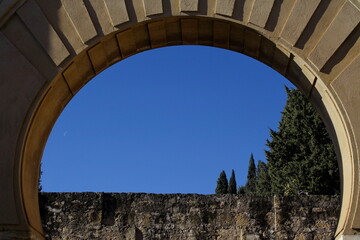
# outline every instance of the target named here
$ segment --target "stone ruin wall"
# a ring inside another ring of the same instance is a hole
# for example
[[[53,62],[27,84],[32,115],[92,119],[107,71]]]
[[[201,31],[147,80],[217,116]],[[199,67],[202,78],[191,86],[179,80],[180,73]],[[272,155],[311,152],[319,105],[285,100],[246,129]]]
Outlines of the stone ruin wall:
[[[255,197],[232,195],[165,194],[125,193],[40,193],[40,206],[43,226],[47,239],[57,240],[64,239],[81,240],[79,239],[130,240],[244,240],[269,239],[295,239],[302,240],[319,239],[329,240],[334,238],[340,207],[340,196],[307,196],[285,197]]]

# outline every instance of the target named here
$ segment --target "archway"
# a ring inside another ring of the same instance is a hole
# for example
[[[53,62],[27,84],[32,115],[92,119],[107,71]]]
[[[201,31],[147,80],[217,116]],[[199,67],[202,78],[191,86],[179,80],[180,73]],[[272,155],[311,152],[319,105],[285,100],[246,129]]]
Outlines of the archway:
[[[264,144],[269,137],[269,128],[277,129],[286,98],[285,86],[295,88],[289,81],[269,67],[245,55],[215,47],[187,45],[181,45],[154,49],[137,54],[113,65],[96,76],[75,95],[62,112],[55,124],[48,139],[43,153],[41,165],[42,170],[41,181],[42,191],[49,192],[128,192],[213,194],[216,186],[216,180],[223,168],[229,177],[233,168],[235,172],[237,184],[245,185],[250,154],[252,152],[257,160],[265,160]],[[174,75],[178,70],[178,65],[187,70],[187,74]],[[134,71],[139,66],[143,66],[141,71]]]
[[[358,2],[349,0],[335,1],[247,1],[184,0],[118,1],[59,1],[31,0],[25,1],[7,0],[0,3],[0,54],[5,57],[0,62],[2,84],[0,90],[3,129],[0,136],[1,148],[4,155],[0,165],[0,186],[2,190],[0,213],[0,236],[23,238],[43,238],[37,201],[37,179],[42,152],[48,136],[55,121],[65,106],[82,86],[97,74],[116,62],[139,52],[158,47],[186,44],[215,46],[243,53],[268,65],[286,77],[305,93],[318,109],[337,147],[343,183],[342,209],[337,232],[337,238],[355,236],[360,228],[360,211],[358,207],[359,157],[358,150],[360,122],[358,111],[360,107],[360,84],[358,80],[360,66],[359,47],[359,30],[360,14]]]

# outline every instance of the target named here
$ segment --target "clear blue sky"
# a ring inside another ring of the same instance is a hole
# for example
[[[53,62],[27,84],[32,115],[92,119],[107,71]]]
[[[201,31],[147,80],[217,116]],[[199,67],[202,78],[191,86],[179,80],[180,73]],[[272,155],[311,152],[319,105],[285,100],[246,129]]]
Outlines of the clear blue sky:
[[[269,67],[253,59],[241,54],[216,48],[197,46],[176,46],[147,51],[123,60],[104,71],[91,81],[72,99],[55,124],[44,151],[42,166],[43,172],[42,179],[43,191],[149,192],[156,193],[192,193],[209,194],[214,193],[217,178],[223,169],[230,178],[231,170],[235,170],[238,185],[245,185],[249,158],[252,152],[256,160],[265,160],[264,151],[270,128],[276,129],[286,100],[284,85],[292,87],[291,83]]]

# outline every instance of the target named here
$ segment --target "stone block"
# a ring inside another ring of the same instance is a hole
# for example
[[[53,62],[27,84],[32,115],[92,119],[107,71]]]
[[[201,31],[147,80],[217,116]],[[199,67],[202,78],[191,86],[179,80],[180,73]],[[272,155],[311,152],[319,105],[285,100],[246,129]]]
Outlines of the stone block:
[[[216,21],[214,21],[214,32],[213,30],[214,38],[214,46],[217,47],[228,49],[229,47],[230,39],[229,41],[230,35],[230,24],[222,22]]]
[[[249,20],[249,22],[260,27],[265,27],[267,21],[273,6],[275,0],[254,0],[253,6],[251,12]]]
[[[162,0],[143,0],[144,5],[145,9],[146,16],[150,16],[160,14],[164,13],[163,12]]]
[[[165,25],[164,21],[159,21],[157,22],[150,23],[148,24],[148,28],[151,44],[152,48],[156,48],[158,47],[165,46],[167,42],[166,32]]]
[[[96,36],[98,35],[87,10],[83,1],[63,0],[61,0],[61,1],[77,32],[84,43],[88,42],[90,40]]]
[[[330,25],[326,30],[321,39],[316,46],[309,56],[309,60],[313,63],[318,70],[322,70],[321,69],[335,52],[343,43],[345,40],[360,22],[360,11],[350,1],[346,1]]]
[[[150,35],[149,31],[148,26],[144,25],[140,25],[132,28],[133,30],[134,36],[136,40],[136,44],[138,52],[139,51],[143,51],[151,48]],[[166,31],[165,28],[164,26],[164,31]]]
[[[128,57],[136,53],[137,52],[137,48],[134,34],[132,30],[133,29],[129,29],[127,30],[126,30],[117,34],[116,36],[120,47],[121,53],[123,57],[124,58]]]
[[[244,52],[245,54],[254,58],[257,59],[259,55],[260,46],[261,42],[261,35],[253,31],[246,29],[244,32],[245,36],[244,41]]]
[[[77,58],[77,61],[73,62],[64,70],[63,75],[70,88],[72,93],[74,94],[78,92],[89,80],[95,76],[95,73],[94,73],[92,64],[87,53],[85,52]]]
[[[130,20],[126,6],[125,0],[105,0],[105,2],[107,9],[109,15],[113,26],[116,26],[129,21]]]
[[[34,67],[4,35],[0,31],[0,56],[4,56],[0,58],[0,94],[1,98],[0,105],[1,112],[0,119],[0,150],[2,154],[0,164],[0,188],[2,192],[0,195],[0,206],[7,206],[0,208],[0,224],[7,225],[11,225],[22,224],[21,220],[22,212],[19,212],[18,203],[16,197],[19,193],[16,192],[14,186],[19,183],[15,182],[16,177],[13,172],[8,170],[15,168],[15,159],[17,143],[23,123],[19,118],[25,118],[29,107],[34,100],[39,90],[46,82],[42,75]]]
[[[182,36],[182,40],[184,45],[196,45],[198,41],[198,20],[196,19],[182,19],[181,22]]]
[[[185,12],[187,11],[191,12],[189,11],[198,11],[199,4],[199,0],[179,0],[180,2],[180,7],[181,11]]]
[[[38,41],[54,62],[57,66],[61,64],[69,55],[68,51],[55,31],[48,21],[43,13],[37,4],[32,0],[28,0],[17,12],[22,20]]]
[[[281,37],[293,46],[295,45],[300,36],[303,32],[307,24],[314,13],[320,2],[320,0],[300,0],[302,1],[297,1],[292,9],[285,26],[284,27],[281,33]]]
[[[103,43],[100,42],[91,48],[87,51],[91,62],[93,67],[95,71],[95,73],[98,73],[105,69],[108,65],[107,56],[104,48]]]
[[[231,17],[233,14],[234,10],[235,0],[217,0],[216,3],[216,13],[222,15]]]

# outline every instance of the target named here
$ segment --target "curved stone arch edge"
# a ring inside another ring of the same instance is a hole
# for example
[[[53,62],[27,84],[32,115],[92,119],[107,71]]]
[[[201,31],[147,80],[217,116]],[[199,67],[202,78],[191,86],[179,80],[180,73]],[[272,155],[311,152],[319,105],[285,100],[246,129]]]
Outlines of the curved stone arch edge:
[[[44,90],[34,109],[26,131],[26,137],[22,148],[21,165],[21,193],[25,214],[32,229],[41,235],[41,223],[33,225],[33,222],[40,220],[38,205],[34,208],[33,204],[27,205],[30,200],[23,195],[29,196],[30,193],[32,203],[38,203],[37,195],[33,191],[36,186],[38,174],[34,176],[34,172],[25,171],[27,168],[26,164],[30,163],[28,154],[29,148],[32,148],[31,143],[37,146],[42,145],[42,149],[37,148],[32,155],[32,159],[36,159],[37,171],[39,171],[39,165],[41,160],[43,149],[45,145],[52,128],[61,112],[74,95],[74,92],[64,76],[64,72],[73,65],[82,54],[88,55],[88,51],[110,35],[115,35],[128,29],[126,28],[102,37],[75,57],[63,69],[49,84],[46,90]],[[333,97],[332,91],[316,76],[316,85],[307,78],[308,82],[319,95],[313,94],[310,99],[316,105],[321,108],[320,111],[323,117],[329,115],[333,122],[329,125],[336,125],[335,132],[335,138],[339,144],[342,161],[353,159],[350,135],[347,128],[349,121],[343,118],[340,109],[341,109],[336,102],[339,102],[338,98]],[[121,57],[115,61],[103,67],[100,71],[96,71],[92,65],[93,76],[90,77],[86,76],[79,79],[78,85],[81,85],[78,90],[99,73],[114,64],[132,55]],[[352,164],[343,176],[343,182],[349,182],[353,185],[354,166]],[[144,51],[161,47],[177,45],[182,44],[166,44],[168,45],[159,46],[141,50],[137,50],[134,54]],[[354,198],[344,199],[347,192],[343,192],[343,206],[351,206],[351,203],[345,204]],[[44,131],[35,128],[43,128],[44,120],[47,118],[44,125],[48,124],[47,129],[40,135],[35,136],[38,131]],[[349,215],[350,208],[344,209],[341,210],[348,212],[340,215],[344,217]],[[138,23],[143,24],[159,21],[158,19]],[[339,227],[336,233],[340,234],[344,229]],[[323,103],[325,98],[328,102],[322,106],[318,102]],[[302,87],[297,83],[290,80],[298,87]],[[291,52],[293,58],[300,59]],[[250,57],[255,58],[243,52],[240,52]],[[56,106],[54,109],[46,105]],[[33,141],[34,137],[40,141]],[[344,188],[349,190],[349,194],[351,194],[350,188]],[[265,63],[263,63],[274,69],[275,68]],[[259,33],[262,37],[266,38],[263,34]],[[282,48],[278,44],[277,49]],[[306,63],[300,63],[306,67]],[[329,105],[332,109],[326,109]],[[33,185],[28,187],[29,182]],[[347,162],[353,164],[352,160]],[[346,221],[340,219],[339,222]],[[27,194],[23,193],[30,190]],[[219,21],[218,18],[213,20]],[[193,19],[196,17],[188,17]],[[238,24],[246,28],[244,25]],[[47,109],[45,112],[43,108]],[[26,176],[29,174],[33,176]]]

